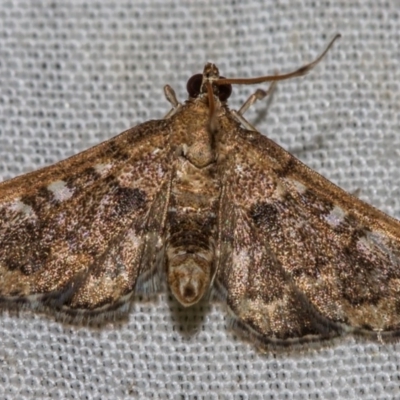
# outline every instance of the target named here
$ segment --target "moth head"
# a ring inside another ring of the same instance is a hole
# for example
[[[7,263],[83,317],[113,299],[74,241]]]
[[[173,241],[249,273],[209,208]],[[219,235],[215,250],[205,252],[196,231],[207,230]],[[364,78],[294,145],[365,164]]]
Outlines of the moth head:
[[[188,307],[193,305],[199,301],[207,290],[210,282],[210,269],[208,261],[194,254],[186,254],[184,255],[176,256],[170,261],[168,271],[168,283],[172,293],[179,303],[185,307]]]
[[[219,71],[215,64],[207,63],[205,66],[202,74],[195,74],[188,80],[187,85],[187,89],[189,96],[189,98],[194,99],[198,97],[203,94],[207,94],[207,84],[211,84],[212,92],[222,102],[227,101],[230,96],[232,92],[232,85],[230,84],[220,85],[216,84],[217,81],[225,78],[219,75]]]

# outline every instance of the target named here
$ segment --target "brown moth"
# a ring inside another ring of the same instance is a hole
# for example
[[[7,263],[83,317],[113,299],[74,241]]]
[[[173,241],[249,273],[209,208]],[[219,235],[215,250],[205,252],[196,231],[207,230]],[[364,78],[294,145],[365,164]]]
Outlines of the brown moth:
[[[267,95],[266,91],[257,90],[237,113],[227,106],[232,84],[250,84],[287,79],[305,74],[319,62],[334,42],[336,36],[318,59],[292,73],[251,79],[224,79],[214,64],[206,64],[203,74],[195,75],[188,81],[189,100],[179,104],[172,89],[166,85],[165,94],[174,107],[164,119],[143,123],[106,142],[59,163],[0,184],[0,299],[3,305],[21,304],[52,309],[74,315],[91,315],[123,309],[136,293],[156,291],[164,280],[179,303],[190,307],[212,290],[226,303],[237,324],[253,337],[266,344],[287,344],[332,338],[349,332],[387,339],[398,337],[400,329],[400,223],[332,184],[257,131],[242,116],[250,105]]]

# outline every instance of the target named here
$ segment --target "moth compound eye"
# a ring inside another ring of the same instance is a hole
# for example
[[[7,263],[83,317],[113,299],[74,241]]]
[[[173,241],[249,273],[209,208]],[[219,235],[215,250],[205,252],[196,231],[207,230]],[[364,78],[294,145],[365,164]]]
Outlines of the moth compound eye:
[[[218,97],[221,102],[223,102],[227,100],[230,96],[232,92],[232,85],[230,84],[226,84],[224,85],[219,85],[218,88]],[[226,79],[226,78],[221,76],[220,79]]]
[[[203,78],[203,74],[195,74],[188,80],[187,85],[187,91],[189,95],[190,98],[196,98],[199,96],[201,88]]]

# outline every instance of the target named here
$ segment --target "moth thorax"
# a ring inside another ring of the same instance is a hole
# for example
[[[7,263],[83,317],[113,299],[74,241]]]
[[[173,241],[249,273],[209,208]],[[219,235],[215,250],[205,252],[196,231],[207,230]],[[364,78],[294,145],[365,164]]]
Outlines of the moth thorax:
[[[198,141],[193,144],[187,149],[186,158],[194,165],[198,168],[202,168],[206,166],[215,161],[215,155],[213,150],[211,146],[208,142],[202,141]]]
[[[207,290],[210,282],[211,261],[195,253],[185,253],[187,254],[175,255],[168,263],[168,284],[173,294],[180,304],[186,307],[193,305],[199,301]]]

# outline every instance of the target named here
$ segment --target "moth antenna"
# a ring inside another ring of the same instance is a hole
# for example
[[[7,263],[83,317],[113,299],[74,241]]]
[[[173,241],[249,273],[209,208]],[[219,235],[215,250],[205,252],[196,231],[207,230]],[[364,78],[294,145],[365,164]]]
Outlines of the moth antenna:
[[[342,36],[337,33],[320,56],[312,62],[303,66],[295,71],[289,73],[278,75],[269,75],[260,77],[252,78],[222,78],[214,81],[213,84],[219,85],[234,84],[242,84],[247,85],[263,83],[263,82],[278,81],[289,79],[296,77],[303,76],[316,66],[324,57],[330,49],[336,40]]]

